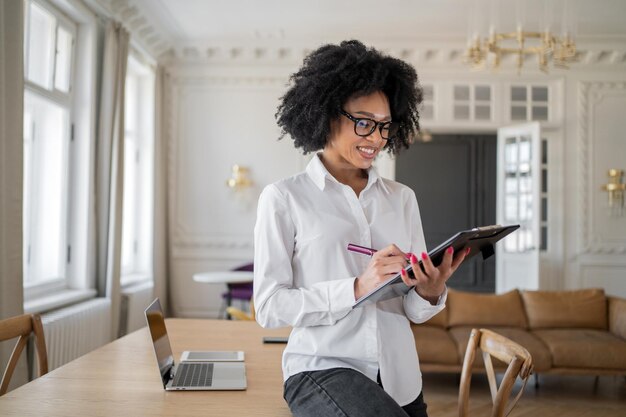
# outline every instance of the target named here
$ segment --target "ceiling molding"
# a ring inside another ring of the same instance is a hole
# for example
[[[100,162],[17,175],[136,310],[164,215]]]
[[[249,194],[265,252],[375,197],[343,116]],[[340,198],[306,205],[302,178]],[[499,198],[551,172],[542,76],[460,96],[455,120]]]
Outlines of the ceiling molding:
[[[300,65],[304,57],[319,46],[333,41],[322,35],[317,39],[301,38],[216,39],[195,41],[174,39],[151,10],[146,10],[146,2],[141,0],[86,0],[112,18],[118,20],[130,31],[132,38],[156,60],[169,66],[176,66],[182,64],[201,64],[236,66],[256,65],[279,66],[287,66]],[[383,52],[423,67],[469,68],[465,61],[464,39],[451,34],[443,36],[425,35],[418,38],[410,38],[363,39],[367,44],[372,45]],[[626,39],[623,35],[605,37],[596,35],[581,37],[579,44],[579,60],[571,68],[618,69],[626,68]],[[501,71],[515,70],[515,56],[503,57]],[[535,57],[528,57],[523,71],[534,70],[537,65]],[[149,3],[154,6],[158,6],[159,2]]]
[[[271,66],[290,65],[300,65],[304,57],[316,47],[309,45],[252,45],[244,46],[233,44],[225,44],[221,45],[211,44],[202,45],[194,44],[187,44],[179,46],[173,46],[166,55],[161,56],[161,62],[169,66],[173,66],[189,64],[234,65],[264,65]],[[469,68],[465,61],[465,51],[463,47],[458,47],[453,43],[446,45],[415,46],[408,43],[399,41],[396,45],[377,47],[380,51],[422,67]],[[618,48],[610,48],[598,46],[582,49],[578,52],[578,62],[569,65],[573,69],[624,69],[626,65],[626,45]],[[516,70],[516,56],[511,55],[503,57],[500,71]],[[524,71],[533,71],[539,67],[535,57],[529,57],[525,59]]]
[[[160,61],[169,55],[173,45],[172,43],[161,30],[153,24],[148,17],[143,15],[142,11],[133,2],[133,0],[85,0],[90,4],[95,6],[97,12],[103,14],[107,17],[118,21],[131,33],[131,40],[135,42],[156,60]]]

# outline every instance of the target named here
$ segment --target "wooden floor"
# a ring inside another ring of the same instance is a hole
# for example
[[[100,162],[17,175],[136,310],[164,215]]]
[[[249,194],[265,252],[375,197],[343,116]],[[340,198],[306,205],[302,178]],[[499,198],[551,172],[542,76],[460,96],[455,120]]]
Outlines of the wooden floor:
[[[596,387],[594,377],[584,376],[571,376],[541,375],[539,389],[534,388],[534,377],[529,381],[523,396],[510,416],[514,417],[556,416],[581,417],[613,416],[626,417],[626,381],[624,377],[600,376]],[[433,417],[447,417],[458,416],[457,404],[458,398],[458,376],[451,374],[423,374],[424,398],[428,405],[428,414]],[[474,375],[471,383],[470,416],[489,416],[491,402],[486,375]],[[520,386],[516,386],[515,393]]]

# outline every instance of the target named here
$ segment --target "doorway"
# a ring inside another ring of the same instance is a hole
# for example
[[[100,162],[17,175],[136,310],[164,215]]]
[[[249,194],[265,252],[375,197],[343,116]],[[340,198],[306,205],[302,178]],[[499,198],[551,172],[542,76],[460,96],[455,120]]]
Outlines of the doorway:
[[[397,157],[396,164],[396,180],[408,186],[414,190],[418,201],[427,248],[432,249],[458,231],[478,226],[496,224],[496,186],[497,138],[495,134],[442,134],[433,136],[430,142],[417,142]],[[464,262],[448,282],[448,287],[466,291],[495,293],[495,282],[496,264],[494,255],[485,261],[479,256]]]

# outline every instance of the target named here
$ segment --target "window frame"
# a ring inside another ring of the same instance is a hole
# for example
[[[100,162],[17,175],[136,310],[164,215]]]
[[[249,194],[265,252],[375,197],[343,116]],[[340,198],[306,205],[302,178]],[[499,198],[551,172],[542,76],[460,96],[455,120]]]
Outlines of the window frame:
[[[24,91],[30,91],[46,99],[63,100],[69,111],[69,120],[70,136],[67,158],[67,201],[64,216],[72,221],[66,222],[65,276],[59,280],[32,286],[24,287],[24,310],[29,313],[41,312],[91,298],[96,297],[95,262],[93,255],[93,215],[94,199],[93,195],[94,153],[96,126],[97,72],[97,54],[101,47],[98,43],[98,24],[97,17],[81,0],[26,0],[24,4],[25,34],[25,46],[30,35],[28,28],[30,21],[30,4],[34,3],[48,11],[56,17],[55,44],[59,25],[73,35],[71,64],[68,69],[70,73],[70,85],[67,93],[56,88],[54,69],[52,75],[51,90],[47,90],[38,84],[28,81],[25,49],[24,84]],[[53,63],[56,68],[56,54],[53,54]],[[66,261],[70,250],[70,263]],[[69,32],[68,26],[75,29]]]
[[[495,97],[494,99],[495,89],[494,84],[490,82],[477,80],[469,82],[464,82],[460,81],[450,83],[451,89],[451,111],[450,115],[453,122],[458,123],[468,122],[483,123],[491,123],[495,121],[494,107]],[[487,107],[489,110],[489,118],[476,118],[477,107]],[[489,100],[477,99],[477,88],[487,88],[489,93]],[[468,95],[467,99],[463,98],[456,98],[456,92],[457,88],[468,88]],[[457,106],[462,107],[467,107],[468,113],[466,118],[458,118],[456,114],[457,110]]]
[[[124,264],[124,229],[122,233],[122,252],[120,282],[121,287],[125,288],[142,282],[153,281],[153,235],[152,226],[155,214],[153,205],[155,180],[154,175],[154,159],[155,137],[154,124],[156,115],[154,107],[149,104],[154,103],[156,74],[154,66],[145,59],[141,53],[131,46],[129,53],[126,80],[134,76],[136,95],[134,102],[134,113],[136,117],[134,124],[134,130],[129,130],[126,123],[127,118],[125,113],[125,122],[124,135],[132,135],[138,153],[133,157],[136,165],[134,183],[135,189],[147,193],[148,198],[137,199],[132,216],[136,219],[133,224],[132,235],[134,259],[130,264]],[[142,225],[141,220],[149,222],[148,226]],[[125,147],[125,157],[129,154]],[[127,89],[126,94],[131,92]]]
[[[554,95],[554,90],[553,83],[549,82],[523,81],[525,82],[513,82],[508,85],[507,93],[509,106],[507,110],[507,118],[509,123],[523,123],[537,121],[544,125],[553,122],[555,118],[553,109]],[[533,97],[533,88],[545,88],[547,96],[545,100],[535,100]],[[513,88],[525,89],[525,100],[513,100]],[[546,119],[533,119],[534,114],[533,111],[536,108],[546,108]],[[513,108],[525,108],[525,119],[519,119],[513,118]]]
[[[62,253],[65,252],[65,259],[63,271],[64,276],[39,283],[29,284],[23,283],[25,300],[30,300],[54,292],[68,288],[68,253],[71,249],[70,234],[70,211],[72,191],[72,167],[70,162],[72,158],[72,132],[74,121],[74,99],[73,76],[75,72],[76,58],[75,48],[78,29],[78,23],[72,21],[53,5],[39,0],[27,0],[25,4],[25,39],[24,58],[25,62],[24,69],[24,93],[32,95],[40,99],[46,100],[66,110],[68,115],[67,126],[67,148],[64,154],[66,161],[66,169],[64,174],[63,193],[63,210],[61,249],[59,256],[63,257]],[[55,19],[54,38],[52,42],[53,52],[50,58],[52,62],[51,71],[47,76],[50,83],[50,89],[46,88],[28,78],[28,58],[30,54],[30,22],[31,4],[43,9]],[[60,28],[64,29],[72,35],[73,39],[71,55],[70,74],[70,82],[68,92],[57,89],[55,84],[56,70],[57,39]],[[36,177],[33,173],[38,170],[39,166],[31,166],[31,177]],[[31,235],[23,245],[31,246]],[[25,223],[31,218],[32,211],[29,211],[28,219],[24,219]],[[40,206],[40,204],[31,204],[31,210],[33,206]]]

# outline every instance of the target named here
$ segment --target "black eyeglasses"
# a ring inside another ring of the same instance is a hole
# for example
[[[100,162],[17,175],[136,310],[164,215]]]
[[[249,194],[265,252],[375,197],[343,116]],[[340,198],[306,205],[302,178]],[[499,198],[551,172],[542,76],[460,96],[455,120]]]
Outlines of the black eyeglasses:
[[[358,118],[353,116],[342,109],[341,108],[340,113],[349,119],[354,122],[354,130],[355,134],[361,137],[366,137],[372,134],[377,127],[378,127],[382,138],[386,140],[392,140],[397,134],[400,127],[400,123],[389,121],[385,122],[381,122],[368,118]]]

